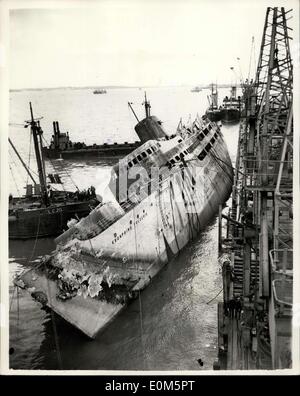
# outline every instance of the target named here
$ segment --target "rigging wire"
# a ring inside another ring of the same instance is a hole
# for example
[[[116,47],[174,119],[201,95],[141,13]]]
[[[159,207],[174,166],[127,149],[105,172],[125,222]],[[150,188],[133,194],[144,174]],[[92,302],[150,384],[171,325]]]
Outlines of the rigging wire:
[[[216,299],[223,290],[223,286],[220,291],[210,300],[207,302],[206,303],[206,304],[210,304],[212,301]]]
[[[51,304],[49,304],[50,310],[51,320],[54,337],[56,354],[57,354],[57,357],[59,369],[63,369],[61,353],[58,336],[56,323],[55,316],[53,309],[51,308]],[[51,292],[49,279],[46,275],[47,283],[48,295],[51,303]],[[46,265],[46,261],[44,264],[45,266],[45,270],[47,271]]]
[[[34,255],[36,248],[38,238],[40,227],[40,223],[41,211],[39,211],[38,222],[37,231],[34,244],[31,255],[27,263],[28,265],[29,263],[32,259]]]
[[[27,166],[29,170],[30,168],[31,157],[32,143],[32,134],[30,130],[30,138],[29,149],[28,162]],[[26,186],[28,183],[29,176],[27,172]]]
[[[9,166],[13,180],[17,191],[19,196],[21,196],[21,193],[20,192],[14,176],[13,170],[10,164],[9,165]]]
[[[19,338],[19,320],[20,314],[19,299],[19,288],[17,285],[17,335],[16,342],[18,342]]]
[[[57,356],[59,369],[63,369],[61,352],[59,342],[56,323],[54,311],[51,308],[51,320],[53,329],[55,344]],[[49,287],[49,292],[50,294],[49,280],[47,277],[48,289]]]
[[[11,158],[11,160],[17,170],[19,174],[20,175],[21,175],[19,169],[21,167],[18,167],[11,153],[11,151],[9,151],[9,154]],[[35,173],[37,172],[32,169],[33,168],[28,167],[28,168],[32,174],[33,172],[33,174],[38,177],[38,173]],[[24,180],[25,183],[25,180],[23,176],[20,177]]]
[[[54,336],[56,350],[59,368],[62,369],[62,361],[59,343],[58,338],[57,328],[54,313],[52,309],[51,310],[51,314],[50,312]],[[34,245],[32,250],[31,255],[27,262],[28,266],[33,257],[35,252],[39,233],[40,228],[40,224],[41,212],[39,211],[38,223],[37,228]],[[47,281],[48,294],[51,300],[51,291],[48,277],[46,277]],[[23,273],[27,271],[27,268],[25,267],[22,272],[17,277],[21,277]],[[40,266],[41,262],[39,262],[35,265],[33,265],[33,268]],[[17,333],[18,331],[19,325],[19,321],[17,321]],[[18,318],[19,316],[19,302],[18,304]],[[46,266],[46,262],[44,262],[45,268]],[[18,286],[15,286],[17,289],[18,291]]]
[[[11,161],[15,168],[18,175],[22,178],[23,178],[20,171],[19,167],[17,165],[11,152],[9,148],[9,154]]]
[[[140,289],[138,289],[139,309],[140,324],[141,338],[142,355],[143,363],[143,369],[145,369],[145,364],[144,345],[144,341],[143,326],[143,322],[142,303],[141,294]],[[133,207],[133,216],[134,234],[135,242],[136,254],[136,258],[135,263],[136,267],[136,271],[138,271],[137,262],[138,251],[137,250],[137,239],[136,230],[135,211],[135,207]]]
[[[240,77],[239,81],[240,79],[240,84],[242,85],[244,80],[243,77],[243,75],[240,62],[240,58],[238,56],[237,58],[239,69]]]

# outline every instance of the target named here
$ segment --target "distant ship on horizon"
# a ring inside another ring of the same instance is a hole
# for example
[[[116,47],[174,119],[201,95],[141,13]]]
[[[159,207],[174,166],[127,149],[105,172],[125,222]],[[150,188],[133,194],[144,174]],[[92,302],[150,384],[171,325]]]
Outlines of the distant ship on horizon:
[[[108,92],[104,89],[95,89],[93,92],[93,94],[105,94]]]
[[[202,90],[202,88],[198,86],[197,86],[193,88],[192,87],[191,92],[201,92]]]

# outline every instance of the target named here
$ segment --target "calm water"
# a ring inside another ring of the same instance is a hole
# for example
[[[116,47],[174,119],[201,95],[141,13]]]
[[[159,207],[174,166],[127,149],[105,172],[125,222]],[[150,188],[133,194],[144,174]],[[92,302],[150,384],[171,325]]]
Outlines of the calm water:
[[[141,300],[136,300],[103,332],[93,342],[58,317],[45,310],[23,290],[13,290],[12,279],[16,274],[33,265],[40,256],[50,253],[55,247],[53,240],[49,238],[35,241],[11,241],[9,246],[10,292],[10,346],[15,350],[10,356],[10,367],[17,369],[66,369],[129,370],[210,370],[217,355],[217,302],[221,300],[221,294],[209,303],[221,289],[222,281],[217,256],[217,225],[215,217],[200,235],[183,250],[177,258],[170,262],[141,294]],[[108,142],[137,141],[134,130],[135,120],[127,105],[128,101],[132,102],[139,118],[143,119],[143,91],[138,89],[112,89],[105,95],[93,95],[91,90],[60,89],[48,91],[30,91],[12,92],[10,99],[10,137],[28,164],[30,142],[28,130],[16,125],[29,118],[28,101],[32,102],[35,116],[43,116],[41,123],[46,141],[50,141],[52,133],[52,121],[58,120],[62,132],[69,131],[72,141],[83,141],[88,144]],[[184,122],[206,111],[208,90],[198,93],[191,93],[189,88],[171,88],[147,89],[147,95],[151,102],[152,113],[162,119],[165,130],[173,132],[182,116]],[[64,181],[69,188],[85,188],[93,184],[99,192],[109,176],[112,162],[86,160],[56,160],[46,164],[48,170],[65,172]],[[9,183],[10,190],[14,195],[23,194],[27,175],[10,149],[9,159],[11,168]],[[223,131],[233,162],[236,154],[238,131],[238,126],[222,126]],[[229,94],[228,90],[220,89],[220,99]],[[37,170],[34,160],[30,158],[30,169]],[[201,368],[197,361],[200,357],[205,365]]]

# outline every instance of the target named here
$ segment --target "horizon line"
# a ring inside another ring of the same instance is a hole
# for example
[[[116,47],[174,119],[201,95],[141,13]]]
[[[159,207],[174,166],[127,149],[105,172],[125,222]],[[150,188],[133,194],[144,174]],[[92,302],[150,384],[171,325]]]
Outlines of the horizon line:
[[[8,92],[35,90],[44,90],[67,89],[99,89],[104,88],[109,89],[124,88],[122,89],[135,88],[140,89],[151,88],[155,88],[178,87],[192,87],[196,86],[204,89],[210,87],[211,83],[207,84],[197,84],[196,85],[190,84],[182,84],[156,85],[133,85],[135,86],[127,85],[109,85],[75,86],[67,86],[45,87],[32,87],[14,88],[10,88]],[[229,83],[219,83],[218,86],[221,87],[228,87],[234,85]],[[240,83],[235,85],[239,88]]]

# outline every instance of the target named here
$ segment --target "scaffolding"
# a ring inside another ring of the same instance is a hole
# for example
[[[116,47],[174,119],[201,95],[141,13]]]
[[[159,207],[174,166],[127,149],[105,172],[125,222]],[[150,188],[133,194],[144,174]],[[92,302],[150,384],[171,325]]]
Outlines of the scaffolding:
[[[291,328],[292,306],[293,264],[293,95],[293,73],[289,42],[291,29],[287,25],[292,10],[287,11],[283,8],[267,8],[265,22],[255,82],[244,87],[244,117],[240,125],[238,151],[232,198],[232,205],[226,220],[226,239],[220,234],[220,256],[226,254],[228,259],[223,264],[224,302],[222,306],[223,313],[218,314],[222,325],[218,331],[226,337],[220,338],[219,350],[223,363],[223,368],[238,368],[242,369],[255,368],[287,368],[291,366]],[[232,332],[235,325],[239,340],[235,357],[231,354],[231,364],[228,360],[228,350],[232,348],[233,336],[228,343],[228,332]],[[241,307],[242,315],[234,316],[235,320],[227,320],[229,304],[234,307]]]

